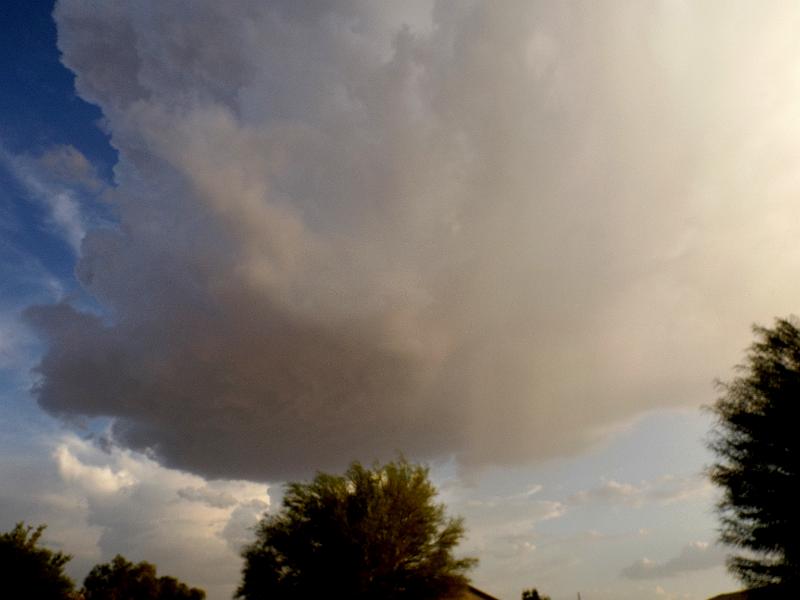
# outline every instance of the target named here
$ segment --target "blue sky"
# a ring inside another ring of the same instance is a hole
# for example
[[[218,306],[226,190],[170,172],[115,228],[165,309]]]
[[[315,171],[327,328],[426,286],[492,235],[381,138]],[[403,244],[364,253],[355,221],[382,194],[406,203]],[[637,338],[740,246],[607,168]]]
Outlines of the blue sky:
[[[5,2],[2,9],[3,35],[0,43],[3,84],[0,94],[0,126],[3,156],[40,155],[59,146],[70,146],[85,156],[105,181],[111,181],[113,165],[116,161],[116,153],[110,145],[108,136],[98,127],[102,114],[98,107],[83,101],[74,91],[74,77],[60,62],[56,42],[56,29],[52,17],[52,2]],[[8,256],[3,262],[5,268],[19,267],[21,261],[37,262],[43,271],[50,273],[69,289],[74,287],[73,273],[75,258],[62,237],[44,225],[48,217],[46,207],[30,197],[30,193],[5,164],[2,173],[3,254]],[[36,292],[15,277],[15,285],[3,287],[3,300],[9,302]]]
[[[545,4],[418,2],[378,5],[357,0],[315,5],[284,2],[178,3],[89,3],[65,0],[60,3],[11,1],[0,7],[0,432],[1,470],[0,525],[6,530],[19,520],[49,523],[46,541],[75,555],[69,569],[79,580],[93,564],[121,553],[208,589],[210,600],[230,597],[241,567],[237,552],[259,515],[277,504],[283,481],[403,453],[428,464],[451,513],[464,515],[469,533],[462,549],[481,558],[474,584],[506,600],[533,586],[557,599],[703,599],[738,586],[724,570],[725,550],[715,545],[714,492],[702,474],[712,458],[704,447],[716,378],[726,379],[749,343],[751,325],[796,312],[800,114],[797,101],[800,12],[789,2],[762,9],[743,1],[721,7],[658,2]]]

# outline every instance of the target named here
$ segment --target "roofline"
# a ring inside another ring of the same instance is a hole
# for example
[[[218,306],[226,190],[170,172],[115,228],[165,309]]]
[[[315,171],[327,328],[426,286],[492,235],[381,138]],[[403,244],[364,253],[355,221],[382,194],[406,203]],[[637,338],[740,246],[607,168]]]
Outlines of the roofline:
[[[476,588],[471,585],[468,585],[468,589],[474,594],[485,600],[498,600],[497,598],[486,593]]]

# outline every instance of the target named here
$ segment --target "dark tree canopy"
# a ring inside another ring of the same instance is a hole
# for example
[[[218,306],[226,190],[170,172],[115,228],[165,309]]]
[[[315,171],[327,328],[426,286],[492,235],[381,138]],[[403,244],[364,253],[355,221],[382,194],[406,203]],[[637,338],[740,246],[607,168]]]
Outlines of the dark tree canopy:
[[[729,559],[729,568],[747,585],[754,588],[767,586],[783,590],[781,597],[800,597],[795,595],[800,588],[800,482],[798,475],[800,464],[800,433],[797,428],[800,411],[800,331],[796,321],[780,319],[773,328],[754,327],[756,342],[751,346],[745,364],[738,366],[738,376],[728,383],[720,384],[723,395],[712,408],[718,419],[709,444],[719,460],[710,470],[711,480],[722,488],[723,495],[719,505],[722,541],[745,552]]]
[[[74,585],[72,580],[64,574],[63,569],[71,557],[60,552],[56,552],[37,546],[45,527],[41,525],[35,529],[20,522],[9,532],[0,534],[0,571],[3,583],[3,596],[11,598],[40,598],[50,600],[66,600],[71,598]]]
[[[158,577],[155,565],[145,562],[134,564],[118,554],[110,563],[96,565],[85,578],[82,592],[85,600],[204,600],[205,592],[196,588],[192,588],[172,577],[166,576]]]
[[[465,591],[468,581],[465,574],[476,563],[475,559],[453,557],[453,550],[464,534],[462,520],[446,517],[444,505],[435,503],[436,491],[428,479],[428,469],[401,460],[369,469],[354,462],[343,476],[319,473],[311,483],[289,483],[279,514],[265,517],[259,524],[255,542],[244,550],[243,579],[236,597],[247,599],[303,600],[344,595],[353,599],[386,600],[398,599],[437,600],[456,597]]]
[[[550,596],[541,596],[536,588],[531,589],[527,589],[522,591],[521,600],[550,600]]]

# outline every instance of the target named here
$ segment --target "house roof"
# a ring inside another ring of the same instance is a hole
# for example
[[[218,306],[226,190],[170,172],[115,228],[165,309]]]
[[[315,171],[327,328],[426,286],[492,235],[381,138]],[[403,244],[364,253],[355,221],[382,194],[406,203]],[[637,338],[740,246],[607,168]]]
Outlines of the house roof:
[[[477,598],[483,600],[498,600],[497,598],[486,593],[472,586],[468,586],[468,590],[471,596],[472,597]]]

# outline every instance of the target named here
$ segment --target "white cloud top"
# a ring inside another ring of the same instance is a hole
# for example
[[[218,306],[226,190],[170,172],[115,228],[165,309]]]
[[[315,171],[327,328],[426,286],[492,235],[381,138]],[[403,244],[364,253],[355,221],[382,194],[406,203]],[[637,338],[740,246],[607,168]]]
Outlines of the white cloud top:
[[[172,575],[207,590],[210,598],[230,598],[240,577],[241,561],[239,554],[242,544],[252,542],[252,528],[269,507],[270,500],[265,485],[250,482],[225,480],[207,481],[197,476],[163,467],[141,454],[113,447],[102,450],[92,443],[70,434],[55,440],[30,440],[30,455],[5,463],[1,471],[5,479],[16,482],[2,493],[1,522],[7,525],[25,516],[30,523],[47,522],[45,544],[62,549],[74,557],[67,567],[79,583],[94,564],[111,560],[118,553],[133,561],[147,560],[157,565],[161,573]],[[53,446],[49,457],[40,452],[46,446]]]

